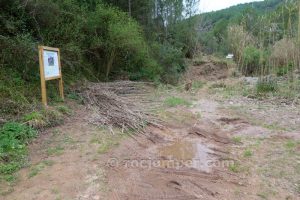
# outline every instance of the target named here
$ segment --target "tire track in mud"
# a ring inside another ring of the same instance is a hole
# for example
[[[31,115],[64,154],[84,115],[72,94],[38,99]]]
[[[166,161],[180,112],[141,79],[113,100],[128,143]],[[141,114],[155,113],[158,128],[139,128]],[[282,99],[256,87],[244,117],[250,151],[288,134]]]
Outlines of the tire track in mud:
[[[165,128],[161,129],[149,127],[147,136],[138,136],[136,139],[138,142],[132,140],[128,141],[110,154],[110,158],[113,158],[119,161],[119,166],[108,166],[107,171],[108,183],[111,189],[108,196],[110,200],[125,199],[142,199],[146,200],[155,199],[176,199],[180,200],[195,199],[233,199],[233,194],[236,186],[245,185],[245,181],[240,177],[232,173],[228,169],[228,165],[234,162],[229,153],[229,149],[233,144],[227,133],[220,129],[220,125],[219,118],[215,118],[217,112],[215,107],[212,113],[214,117],[202,119],[196,121],[192,120],[189,125],[185,124],[171,123],[165,124]],[[194,165],[193,159],[200,159],[200,166]],[[149,161],[148,164],[140,164],[144,160]],[[191,112],[190,109],[185,112]],[[206,164],[210,165],[202,167]],[[204,152],[206,156],[203,156]]]

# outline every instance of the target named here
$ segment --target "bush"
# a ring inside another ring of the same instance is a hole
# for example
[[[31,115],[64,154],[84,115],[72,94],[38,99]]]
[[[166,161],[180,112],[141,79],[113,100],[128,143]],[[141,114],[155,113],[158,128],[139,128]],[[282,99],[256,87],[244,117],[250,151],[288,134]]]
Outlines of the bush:
[[[27,144],[38,134],[35,130],[25,125],[20,124],[18,123],[13,122],[7,123],[0,129],[0,176],[11,174],[21,168],[24,164],[27,153]]]
[[[81,1],[74,1],[66,0],[58,1],[44,0],[30,1],[23,5],[23,1],[13,0],[14,1],[0,8],[0,24],[4,26],[0,31],[0,54],[3,59],[0,61],[4,66],[9,65],[31,79],[30,75],[34,76],[38,76],[38,69],[37,48],[38,44],[43,44],[49,46],[56,46],[61,48],[62,56],[63,70],[67,72],[76,74],[88,71],[90,71],[92,65],[97,73],[89,72],[89,74],[98,77],[108,74],[113,70],[111,67],[118,71],[119,68],[133,73],[140,70],[144,67],[155,67],[153,59],[149,53],[149,49],[141,28],[137,22],[129,17],[127,13],[121,11],[113,7],[102,4],[100,1],[95,1],[93,7],[88,6],[93,3],[85,3]]]
[[[155,43],[152,47],[153,54],[155,55],[156,60],[158,60],[160,65],[162,66],[162,70],[161,81],[165,83],[172,84],[176,84],[178,81],[180,77],[180,73],[182,73],[185,69],[185,62],[183,58],[182,52],[168,43],[161,44],[157,43]]]
[[[276,72],[277,76],[283,76],[287,74],[292,71],[294,67],[292,63],[290,63],[286,66],[282,66],[277,68]]]
[[[283,38],[275,43],[272,49],[271,55],[270,58],[271,62],[275,64],[275,66],[286,66],[290,65],[290,62],[293,61],[294,63],[298,63],[299,61],[299,49],[295,40],[287,38]]]
[[[236,61],[238,61],[242,60],[245,49],[245,48],[251,44],[255,44],[255,40],[253,36],[245,30],[243,26],[237,25],[233,25],[228,27],[228,43],[230,46],[231,50],[233,53]],[[237,64],[242,64],[240,63],[239,63]]]
[[[159,74],[159,70],[157,71],[158,66],[151,56],[148,46],[142,32],[141,28],[136,21],[132,20],[127,14],[115,8],[106,6],[98,3],[96,10],[88,15],[88,21],[85,27],[85,33],[87,37],[87,41],[89,52],[88,56],[94,64],[99,76],[103,75],[107,79],[109,76],[118,74],[125,71],[130,75],[133,74],[132,79],[155,79],[154,74]]]
[[[272,92],[276,92],[278,88],[277,82],[273,80],[261,80],[257,83],[256,87],[256,91],[259,95],[260,94]]]
[[[18,115],[22,114],[25,110],[29,110],[29,109],[33,104],[31,100],[39,91],[40,86],[38,85],[39,83],[35,84],[35,81],[29,82],[25,81],[22,77],[22,73],[17,72],[13,67],[9,67],[5,68],[0,66],[0,116],[6,119],[10,118],[12,114],[13,115]]]
[[[90,80],[102,80],[115,77],[119,74],[125,72],[130,79],[138,80],[143,79],[154,80],[158,80],[162,72],[161,67],[155,59],[145,38],[141,26],[126,13],[119,10],[111,6],[105,5],[97,0],[93,3],[85,1],[63,0],[59,1],[45,0],[28,1],[26,4],[20,0],[12,0],[5,3],[0,3],[0,77],[0,116],[6,119],[8,114],[15,115],[19,115],[36,107],[36,102],[40,102],[40,91],[37,45],[43,45],[52,46],[61,48],[61,54],[62,68],[66,85],[73,81],[77,81],[86,77]],[[49,99],[59,100],[56,95],[56,86],[49,81],[48,86]]]
[[[261,51],[256,48],[252,46],[249,46],[245,48],[243,52],[243,67],[242,72],[246,75],[252,75],[258,71],[260,64],[261,55]]]

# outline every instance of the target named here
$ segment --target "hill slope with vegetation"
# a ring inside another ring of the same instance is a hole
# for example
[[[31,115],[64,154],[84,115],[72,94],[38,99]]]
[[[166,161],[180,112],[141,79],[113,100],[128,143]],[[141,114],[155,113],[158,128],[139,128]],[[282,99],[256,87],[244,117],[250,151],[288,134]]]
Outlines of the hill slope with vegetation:
[[[279,6],[283,4],[283,0],[266,0],[261,2],[255,2],[243,4],[236,5],[229,8],[218,11],[206,13],[196,16],[196,18],[199,18],[201,22],[200,29],[201,36],[200,37],[201,44],[204,46],[202,50],[203,50],[209,53],[215,52],[228,53],[227,42],[227,30],[229,25],[235,24],[239,24],[244,23],[245,20],[250,20],[254,21],[256,17],[270,13],[274,12]],[[253,19],[245,19],[250,16]],[[254,27],[249,27],[250,29]]]
[[[0,86],[0,118],[9,118],[8,115],[18,115],[39,105],[40,97],[38,53],[37,49],[38,45],[51,46],[61,48],[64,79],[67,90],[76,81],[85,79],[92,80],[109,80],[119,78],[134,80],[151,80],[169,83],[176,83],[180,74],[185,68],[184,55],[188,53],[192,54],[194,44],[190,28],[179,23],[185,18],[183,14],[192,12],[195,1],[191,0],[185,5],[183,1],[154,3],[157,1],[133,2],[128,12],[128,1],[94,0],[35,0],[31,1],[17,0],[11,1],[0,1]],[[56,87],[50,83],[49,90],[50,99],[58,99],[54,91]],[[190,37],[182,37],[189,33]]]
[[[235,57],[234,59],[237,65],[236,72],[246,76],[260,76],[260,81],[258,85],[258,90],[265,92],[272,92],[276,94],[281,90],[285,91],[282,95],[286,98],[298,98],[299,88],[299,64],[300,56],[299,52],[300,30],[300,6],[299,1],[293,0],[282,1],[272,0],[247,4],[236,6],[231,8],[216,12],[204,14],[198,17],[202,18],[202,23],[199,29],[199,35],[203,51],[210,54],[215,54],[224,56],[228,53],[233,53]]]

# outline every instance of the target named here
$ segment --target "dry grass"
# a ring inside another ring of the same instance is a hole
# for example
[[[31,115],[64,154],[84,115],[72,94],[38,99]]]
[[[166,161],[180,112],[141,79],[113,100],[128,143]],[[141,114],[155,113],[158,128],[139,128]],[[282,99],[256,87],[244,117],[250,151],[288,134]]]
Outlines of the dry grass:
[[[276,66],[280,67],[288,65],[290,62],[294,63],[298,63],[299,59],[299,50],[297,46],[296,41],[287,38],[283,38],[283,39],[276,42],[272,49],[272,53],[270,58],[270,62],[274,64]]]

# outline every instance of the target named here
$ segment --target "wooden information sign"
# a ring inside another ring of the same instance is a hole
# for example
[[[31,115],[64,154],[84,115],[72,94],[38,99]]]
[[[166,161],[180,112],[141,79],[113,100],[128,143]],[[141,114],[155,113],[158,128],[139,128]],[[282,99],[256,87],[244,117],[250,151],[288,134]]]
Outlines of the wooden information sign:
[[[41,84],[42,102],[46,107],[47,105],[47,100],[46,85],[46,81],[54,80],[58,80],[59,82],[59,89],[61,98],[64,99],[63,83],[62,76],[61,68],[60,55],[60,50],[57,48],[48,47],[44,46],[39,46],[39,56],[40,72]]]

